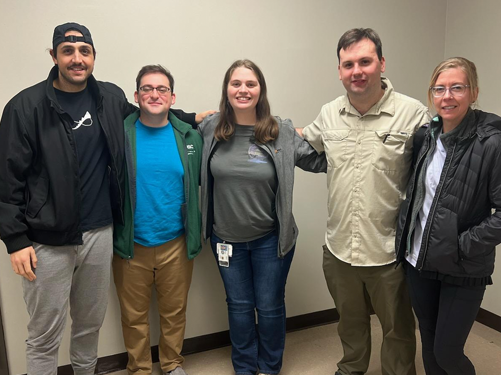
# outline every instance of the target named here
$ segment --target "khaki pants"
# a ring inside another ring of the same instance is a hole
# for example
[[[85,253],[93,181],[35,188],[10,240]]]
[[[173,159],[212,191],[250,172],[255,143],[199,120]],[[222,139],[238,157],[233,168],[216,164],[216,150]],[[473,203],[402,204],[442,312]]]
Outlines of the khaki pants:
[[[356,267],[339,260],[324,246],[323,267],[327,285],[335,303],[340,319],[338,326],[338,332],[343,345],[344,355],[338,364],[340,375],[361,375],[366,373],[369,365],[371,350],[371,337],[370,310],[372,306],[381,323],[383,332],[383,341],[381,349],[381,366],[383,375],[415,375],[415,356],[416,352],[415,321],[411,306],[402,265],[395,268],[395,263],[383,266],[363,267]]]
[[[158,247],[145,247],[136,243],[134,247],[134,258],[130,260],[125,260],[115,255],[113,261],[114,278],[121,309],[123,336],[129,359],[127,367],[129,374],[151,374],[152,370],[149,324],[148,318],[151,298],[152,286],[156,289],[161,332],[159,340],[159,356],[162,372],[168,372],[183,364],[184,359],[181,354],[185,331],[186,317],[187,297],[192,278],[193,260],[189,261],[187,257],[185,236],[183,235]]]

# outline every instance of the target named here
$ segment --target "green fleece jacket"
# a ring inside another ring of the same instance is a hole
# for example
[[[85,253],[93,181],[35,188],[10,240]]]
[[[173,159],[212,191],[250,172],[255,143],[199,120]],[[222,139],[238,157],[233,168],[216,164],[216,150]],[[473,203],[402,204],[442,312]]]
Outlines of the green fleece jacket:
[[[169,112],[169,121],[171,122],[184,171],[184,180],[185,202],[182,207],[182,213],[187,245],[187,259],[193,259],[201,252],[201,217],[199,207],[199,182],[203,141],[199,134],[188,124],[180,120]],[[126,118],[124,122],[125,132],[125,164],[126,174],[124,190],[125,195],[124,214],[124,225],[114,222],[114,252],[122,258],[129,259],[134,258],[134,213],[136,205],[136,136],[135,123],[139,116],[139,110]]]

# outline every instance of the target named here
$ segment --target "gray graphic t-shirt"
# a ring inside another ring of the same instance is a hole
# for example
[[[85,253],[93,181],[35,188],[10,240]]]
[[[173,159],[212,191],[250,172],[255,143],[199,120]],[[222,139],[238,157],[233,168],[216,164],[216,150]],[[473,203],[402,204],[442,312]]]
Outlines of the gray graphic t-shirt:
[[[235,133],[229,141],[221,142],[210,160],[210,169],[214,179],[214,223],[213,230],[218,237],[231,242],[248,242],[259,238],[274,230],[276,218],[275,209],[275,198],[278,184],[274,164],[270,156],[265,149],[254,143],[253,138],[254,126],[248,126],[236,125]]]

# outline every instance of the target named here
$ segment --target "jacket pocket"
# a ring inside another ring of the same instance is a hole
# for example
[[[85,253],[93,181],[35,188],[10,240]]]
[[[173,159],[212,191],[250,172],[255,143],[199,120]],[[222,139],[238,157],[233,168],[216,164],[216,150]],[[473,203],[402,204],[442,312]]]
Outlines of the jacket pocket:
[[[37,181],[36,185],[30,187],[30,191],[29,200],[26,211],[26,215],[34,219],[38,214],[47,201],[49,192],[49,180],[45,178],[41,177]]]
[[[375,131],[374,143],[372,157],[372,165],[377,169],[382,171],[393,172],[399,170],[402,162],[403,162],[402,158],[406,150],[406,144],[409,138],[409,133],[400,132]]]
[[[350,130],[328,130],[324,132],[323,137],[325,152],[329,165],[334,168],[338,168],[344,164],[348,158],[349,146],[349,140]]]
[[[487,274],[486,270],[490,268],[486,259],[486,255],[482,252],[478,251],[470,251],[469,253],[465,253],[462,248],[462,244],[463,240],[462,237],[466,233],[464,232],[457,236],[458,242],[458,253],[459,263],[462,267],[465,273],[473,276]],[[491,252],[486,254],[495,254],[495,247],[493,247]]]

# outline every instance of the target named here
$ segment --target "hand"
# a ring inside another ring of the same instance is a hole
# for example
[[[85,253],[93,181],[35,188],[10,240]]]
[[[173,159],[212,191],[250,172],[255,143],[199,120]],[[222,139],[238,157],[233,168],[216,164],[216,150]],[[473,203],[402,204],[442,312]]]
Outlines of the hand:
[[[299,136],[300,135],[302,138],[303,136],[303,129],[305,128],[295,128],[295,129]]]
[[[199,124],[203,121],[205,117],[211,114],[216,113],[216,111],[214,110],[209,110],[204,112],[196,114],[195,120],[197,124]]]
[[[13,253],[10,256],[12,267],[15,273],[24,277],[30,281],[36,280],[36,276],[33,271],[31,267],[36,268],[37,264],[37,259],[34,248],[31,246],[29,246]]]

